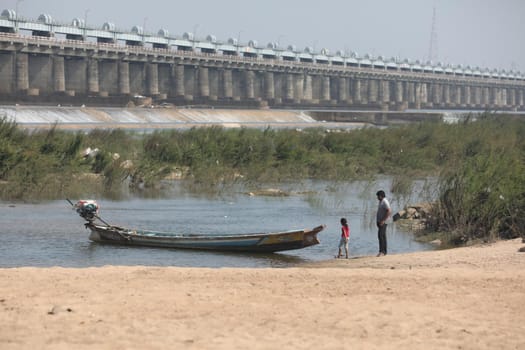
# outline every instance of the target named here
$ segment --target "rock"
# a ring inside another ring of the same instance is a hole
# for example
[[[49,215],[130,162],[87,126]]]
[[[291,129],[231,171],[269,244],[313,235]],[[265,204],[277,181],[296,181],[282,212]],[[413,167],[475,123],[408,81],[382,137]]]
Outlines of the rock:
[[[53,315],[57,314],[61,312],[70,312],[74,311],[72,309],[68,307],[64,307],[56,305],[54,305],[48,312],[49,315]]]
[[[441,240],[437,239],[432,241],[429,243],[436,246],[441,246],[442,242]]]
[[[182,170],[178,169],[176,169],[174,170],[164,177],[165,180],[179,180],[183,178],[183,174]]]
[[[123,161],[120,165],[121,168],[126,169],[132,169],[133,167],[134,166],[132,161],[130,160],[127,160]]]
[[[521,247],[518,251],[519,252],[525,252],[525,247]]]
[[[82,156],[85,158],[92,158],[96,156],[99,152],[99,149],[97,148],[91,149],[91,147],[88,147],[82,152]]]
[[[291,195],[289,193],[279,189],[273,189],[269,188],[271,189],[263,189],[247,193],[251,196],[273,196],[277,197],[282,196],[287,196]]]
[[[151,107],[152,105],[152,98],[139,95],[135,95],[133,101],[137,107]]]
[[[408,207],[406,211],[406,218],[411,219],[415,218],[416,214],[417,214],[417,210],[415,208],[411,207]]]

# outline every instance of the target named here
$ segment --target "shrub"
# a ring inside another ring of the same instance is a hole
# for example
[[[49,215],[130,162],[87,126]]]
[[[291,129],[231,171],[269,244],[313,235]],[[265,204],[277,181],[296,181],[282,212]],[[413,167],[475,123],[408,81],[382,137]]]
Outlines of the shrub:
[[[450,232],[450,240],[456,244],[478,239],[512,238],[521,235],[525,227],[525,173],[523,140],[520,136],[522,125],[509,119],[506,124],[499,119],[487,118],[472,124],[470,128],[464,128],[464,141],[462,157],[443,171],[440,181],[439,200],[434,209],[433,218],[430,224],[433,229]]]

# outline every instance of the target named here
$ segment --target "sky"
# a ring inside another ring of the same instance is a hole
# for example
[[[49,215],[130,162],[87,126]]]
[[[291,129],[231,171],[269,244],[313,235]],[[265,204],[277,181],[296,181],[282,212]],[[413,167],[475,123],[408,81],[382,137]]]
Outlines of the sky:
[[[171,35],[180,36],[185,32],[195,32],[197,38],[205,39],[207,35],[214,35],[220,41],[226,41],[230,38],[239,38],[242,44],[254,39],[261,46],[265,46],[270,42],[277,42],[282,48],[294,44],[299,51],[309,46],[316,51],[325,48],[334,54],[338,51],[355,52],[361,57],[366,54],[427,62],[431,58],[436,62],[448,64],[525,72],[525,47],[524,43],[525,25],[525,0],[326,0],[322,1],[302,0],[173,0],[169,1],[155,0],[140,1],[122,0],[0,0],[0,10],[18,8],[19,17],[37,19],[40,14],[50,14],[55,21],[69,24],[74,18],[87,19],[88,27],[100,27],[106,22],[113,22],[118,29],[129,30],[134,26],[144,26],[146,33],[157,33],[160,28],[167,29]]]

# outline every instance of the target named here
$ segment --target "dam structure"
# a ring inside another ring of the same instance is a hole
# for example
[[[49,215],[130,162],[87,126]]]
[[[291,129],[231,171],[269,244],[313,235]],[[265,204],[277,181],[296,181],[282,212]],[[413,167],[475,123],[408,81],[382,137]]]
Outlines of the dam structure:
[[[113,23],[104,23],[100,28],[88,27],[84,20],[78,18],[67,24],[58,23],[45,13],[34,20],[21,18],[14,10],[3,10],[0,19],[0,103],[5,104],[124,106],[135,99],[150,99],[155,104],[167,103],[179,106],[192,106],[232,108],[272,108],[276,109],[394,111],[417,110],[489,110],[521,112],[525,110],[525,74],[511,71],[387,58],[339,51],[333,54],[323,48],[317,52],[309,47],[299,50],[292,45],[282,49],[276,42],[260,46],[254,39],[242,44],[234,37],[222,42],[212,35],[199,40],[190,32],[175,37],[163,28],[155,34],[145,33],[143,28],[136,26],[128,31],[117,30]]]

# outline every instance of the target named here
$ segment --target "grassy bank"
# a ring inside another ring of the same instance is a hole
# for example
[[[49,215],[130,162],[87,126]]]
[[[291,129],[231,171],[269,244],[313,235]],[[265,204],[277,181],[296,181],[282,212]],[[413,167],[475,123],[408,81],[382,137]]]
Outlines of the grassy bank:
[[[350,131],[329,131],[322,129],[290,130],[224,129],[219,127],[158,131],[147,135],[119,130],[95,130],[86,134],[61,131],[57,129],[29,132],[4,119],[0,121],[0,197],[5,200],[32,200],[65,198],[118,196],[124,186],[139,189],[157,188],[163,179],[187,178],[195,185],[210,188],[237,181],[255,183],[305,179],[348,180],[369,178],[381,174],[394,176],[392,192],[409,191],[413,177],[440,175],[440,196],[430,223],[432,230],[450,232],[450,240],[460,242],[478,237],[515,236],[524,228],[525,188],[525,140],[525,121],[504,116],[484,115],[476,121],[469,120],[455,125],[432,122],[405,125],[386,129],[368,128]],[[98,150],[85,154],[87,147]]]

